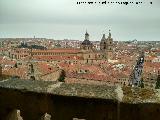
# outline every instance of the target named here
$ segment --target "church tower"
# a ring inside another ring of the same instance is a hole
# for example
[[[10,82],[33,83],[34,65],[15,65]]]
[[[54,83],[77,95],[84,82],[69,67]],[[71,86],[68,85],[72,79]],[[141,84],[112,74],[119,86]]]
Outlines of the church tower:
[[[100,50],[104,51],[105,49],[106,51],[106,41],[105,34],[103,34],[100,44]]]
[[[109,35],[106,41],[107,42],[107,46],[106,47],[107,51],[113,51],[113,38],[111,36],[110,29],[109,31]]]
[[[87,31],[86,30],[85,37],[85,38],[83,42],[81,43],[80,48],[83,50],[92,50],[93,49],[93,45],[89,40],[89,35]]]
[[[110,30],[109,29],[109,34],[107,38],[105,38],[105,34],[103,34],[100,44],[100,51],[104,54],[102,55],[106,57],[104,58],[111,59],[113,58],[113,38],[112,38]]]
[[[109,35],[106,41],[107,42],[106,47],[106,55],[107,53],[106,57],[107,55],[107,59],[113,59],[113,38],[112,38],[110,30],[109,31]]]

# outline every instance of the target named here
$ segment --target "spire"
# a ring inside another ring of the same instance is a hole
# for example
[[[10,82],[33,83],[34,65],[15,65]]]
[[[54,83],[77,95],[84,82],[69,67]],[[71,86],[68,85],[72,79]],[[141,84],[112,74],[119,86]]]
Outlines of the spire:
[[[105,39],[105,35],[104,33],[101,40],[105,40],[106,38]]]
[[[111,38],[111,30],[109,30],[109,38]]]
[[[105,35],[104,33],[102,39],[105,39]]]

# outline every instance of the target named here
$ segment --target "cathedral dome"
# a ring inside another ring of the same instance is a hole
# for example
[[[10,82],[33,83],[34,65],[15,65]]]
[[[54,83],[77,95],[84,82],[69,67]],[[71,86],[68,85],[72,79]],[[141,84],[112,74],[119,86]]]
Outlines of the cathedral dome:
[[[82,45],[92,45],[92,43],[88,40],[84,40],[82,43]]]

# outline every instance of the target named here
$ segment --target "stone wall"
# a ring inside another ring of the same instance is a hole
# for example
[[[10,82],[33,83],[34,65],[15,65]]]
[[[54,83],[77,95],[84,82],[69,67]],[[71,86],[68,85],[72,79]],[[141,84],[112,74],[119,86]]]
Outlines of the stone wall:
[[[23,92],[11,90],[1,90],[0,101],[0,120],[6,120],[10,117],[10,120],[17,120],[17,114],[14,110],[20,110],[23,120],[42,120],[46,112],[52,116],[51,120],[71,120],[74,118],[84,119],[89,120],[117,120],[117,103],[111,100],[94,99],[77,97],[70,97],[46,94],[42,94],[31,92]]]
[[[71,84],[51,82],[37,81],[10,80],[6,81],[0,81],[0,120],[17,120],[17,110],[20,110],[20,114],[24,120],[45,120],[45,113],[51,115],[51,120],[95,120],[160,120],[160,106],[159,101],[156,95],[154,90],[143,90],[143,93],[149,92],[150,99],[145,94],[143,97],[144,100],[140,97],[142,93],[140,89],[136,89],[137,93],[136,96],[131,88],[124,89],[103,85],[89,85]],[[131,95],[126,95],[129,93]],[[129,98],[132,97],[132,100]]]

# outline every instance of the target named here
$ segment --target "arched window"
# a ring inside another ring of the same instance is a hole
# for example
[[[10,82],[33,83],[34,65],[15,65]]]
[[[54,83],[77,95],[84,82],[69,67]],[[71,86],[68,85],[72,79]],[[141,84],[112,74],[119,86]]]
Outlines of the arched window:
[[[88,64],[88,60],[87,58],[87,62]]]

